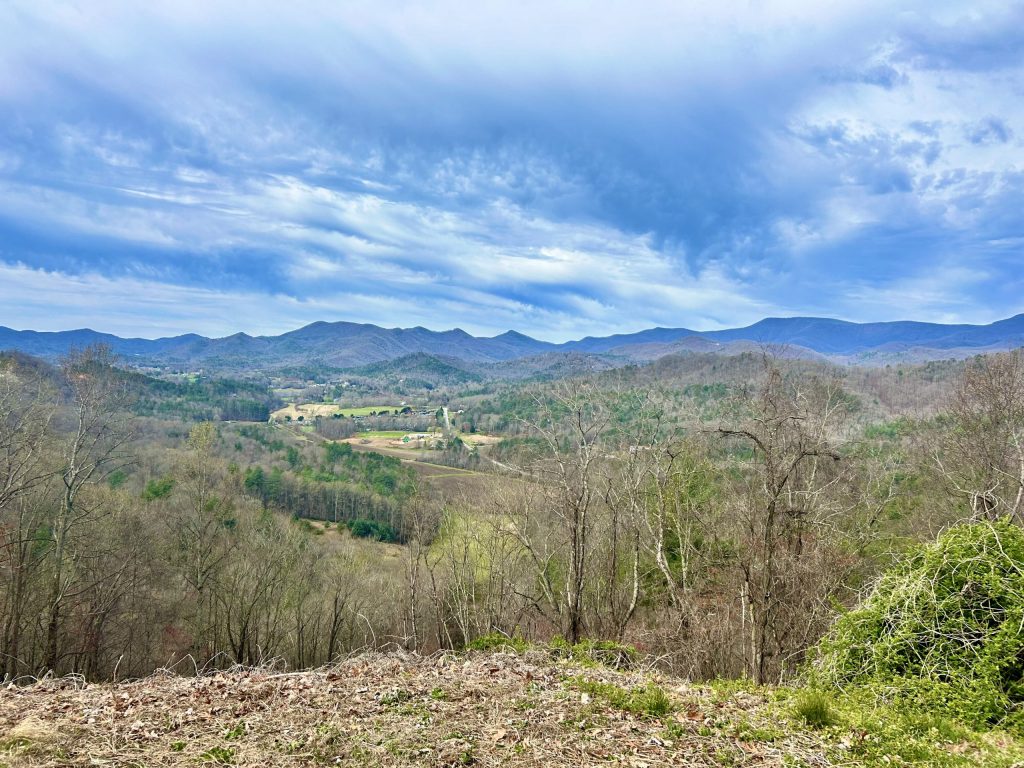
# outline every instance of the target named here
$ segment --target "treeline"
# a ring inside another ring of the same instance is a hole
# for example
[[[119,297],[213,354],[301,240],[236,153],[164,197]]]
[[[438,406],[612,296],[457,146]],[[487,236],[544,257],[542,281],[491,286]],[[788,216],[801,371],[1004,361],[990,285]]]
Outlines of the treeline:
[[[272,428],[262,425],[242,425],[236,432],[264,447],[284,462],[275,466],[251,465],[244,470],[243,487],[246,494],[260,501],[265,508],[287,513],[295,517],[339,523],[366,521],[385,526],[393,532],[401,528],[401,508],[415,496],[415,474],[397,458],[366,451],[354,451],[349,444],[326,442],[320,444],[312,455],[285,441]]]
[[[375,431],[425,432],[438,426],[438,421],[434,415],[426,416],[413,414],[404,416],[369,416],[357,418],[319,418],[313,419],[316,433],[328,440],[339,440],[357,436],[360,432]]]
[[[266,473],[261,467],[251,467],[245,471],[243,486],[246,494],[260,501],[264,508],[285,512],[297,518],[344,523],[368,521],[385,525],[395,531],[401,526],[402,504],[412,493],[396,483],[390,473],[376,477],[380,493],[347,484],[340,478],[327,479],[322,475],[315,476],[287,474],[278,467]]]

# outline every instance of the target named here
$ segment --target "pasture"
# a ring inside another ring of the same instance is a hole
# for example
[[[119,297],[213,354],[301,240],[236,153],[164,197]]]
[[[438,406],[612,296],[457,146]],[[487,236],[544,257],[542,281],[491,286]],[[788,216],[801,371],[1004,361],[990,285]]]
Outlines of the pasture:
[[[285,406],[271,414],[276,421],[298,421],[301,415],[304,421],[313,419],[317,416],[324,418],[332,418],[336,415],[342,418],[361,417],[379,414],[392,416],[403,407],[399,405],[382,405],[347,407],[332,403],[312,403],[296,404],[292,403]]]

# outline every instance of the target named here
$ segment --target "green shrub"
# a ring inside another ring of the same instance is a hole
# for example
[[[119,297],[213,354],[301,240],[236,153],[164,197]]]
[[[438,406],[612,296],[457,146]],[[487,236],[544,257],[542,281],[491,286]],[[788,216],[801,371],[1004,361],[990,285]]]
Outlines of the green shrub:
[[[155,479],[148,481],[143,492],[142,497],[147,502],[163,498],[169,496],[174,486],[174,479],[170,477],[164,477],[159,479]]]
[[[811,669],[811,679],[820,687],[869,688],[879,699],[938,713],[975,726],[997,723],[1024,725],[1019,706],[1024,702],[1024,530],[1007,521],[964,524],[950,529],[933,544],[920,548],[881,579],[861,606],[841,617],[820,645]]]
[[[399,540],[398,532],[394,528],[387,524],[365,519],[358,519],[348,523],[348,526],[353,536],[360,538],[367,538],[385,542],[393,543]]]

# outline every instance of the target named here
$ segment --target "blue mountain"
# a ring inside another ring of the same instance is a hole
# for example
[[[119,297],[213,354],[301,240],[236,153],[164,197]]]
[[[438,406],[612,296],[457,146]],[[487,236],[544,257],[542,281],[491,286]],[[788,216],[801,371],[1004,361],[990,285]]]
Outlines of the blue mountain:
[[[986,325],[946,324],[907,321],[863,323],[813,317],[767,318],[747,327],[704,332],[683,328],[654,328],[635,333],[586,338],[561,344],[543,342],[512,330],[493,337],[475,337],[460,329],[438,332],[421,327],[405,329],[347,322],[317,322],[277,336],[251,336],[241,333],[222,338],[209,338],[193,334],[155,339],[124,338],[87,329],[58,332],[19,331],[0,326],[0,350],[9,349],[47,358],[61,356],[71,350],[102,342],[122,356],[160,364],[267,367],[315,360],[339,367],[364,365],[422,353],[473,362],[498,362],[553,353],[600,354],[611,352],[628,357],[631,348],[643,349],[646,358],[662,344],[667,351],[681,348],[702,349],[714,341],[726,348],[735,342],[798,347],[836,358],[924,349],[925,356],[940,357],[952,350],[965,352],[1024,347],[1024,314]]]

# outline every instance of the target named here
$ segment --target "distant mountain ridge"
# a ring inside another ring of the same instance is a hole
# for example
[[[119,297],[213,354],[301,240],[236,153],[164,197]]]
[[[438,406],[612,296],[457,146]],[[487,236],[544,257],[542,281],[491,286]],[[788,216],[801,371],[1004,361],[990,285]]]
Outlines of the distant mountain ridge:
[[[847,363],[908,353],[919,359],[956,356],[1024,346],[1024,313],[986,325],[946,324],[906,321],[859,323],[816,317],[767,318],[747,327],[703,332],[685,328],[653,328],[635,333],[585,338],[560,344],[541,341],[512,330],[494,337],[475,337],[460,329],[433,331],[422,327],[388,329],[369,324],[320,321],[277,336],[251,336],[241,333],[221,338],[209,338],[194,334],[155,339],[125,338],[86,329],[57,332],[17,331],[0,325],[0,348],[51,358],[90,344],[103,343],[125,358],[162,365],[225,367],[273,367],[316,362],[340,368],[368,365],[420,354],[475,363],[500,363],[551,354],[600,355],[644,361],[668,354],[717,353],[734,354],[761,345],[785,345],[803,356],[823,356]]]

